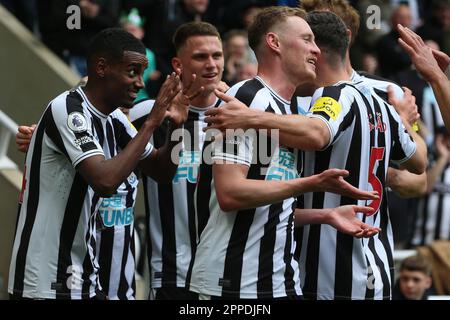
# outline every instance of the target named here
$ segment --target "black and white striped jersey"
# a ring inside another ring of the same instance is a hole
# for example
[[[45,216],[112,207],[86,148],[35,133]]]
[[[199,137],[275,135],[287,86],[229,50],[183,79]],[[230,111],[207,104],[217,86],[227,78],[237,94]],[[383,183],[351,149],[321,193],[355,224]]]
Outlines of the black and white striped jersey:
[[[301,295],[298,264],[293,255],[295,247],[293,231],[295,199],[290,198],[281,202],[256,208],[234,212],[225,212],[221,210],[218,203],[212,175],[212,165],[205,162],[201,163],[199,178],[196,191],[196,208],[199,220],[200,238],[192,265],[189,270],[190,290],[202,294],[227,298],[271,298]],[[246,165],[249,169],[247,178],[258,180],[288,180],[298,177],[298,150],[282,147],[271,149],[267,161],[263,161],[260,153],[262,136],[236,135],[233,139],[215,140],[211,149],[206,141],[204,148],[204,153],[209,147],[212,152],[212,159],[216,161],[224,160]],[[288,114],[297,113],[297,110],[291,110],[290,103],[278,95],[260,78],[256,78],[238,83],[228,90],[227,95],[234,96],[251,108],[278,114]]]
[[[194,205],[194,192],[197,181],[198,171],[201,159],[201,152],[205,137],[203,129],[206,125],[204,121],[206,111],[214,107],[217,103],[208,107],[200,108],[190,106],[187,121],[183,124],[181,132],[174,133],[183,135],[180,153],[180,162],[171,184],[158,183],[149,177],[144,177],[145,198],[149,232],[148,253],[152,288],[171,287],[186,287],[186,276],[197,241],[196,226],[196,219]],[[138,128],[144,122],[153,107],[154,100],[145,100],[135,105],[130,111],[130,118]],[[154,131],[151,142],[156,147],[160,147],[165,144],[167,133],[167,128],[164,124]]]
[[[427,245],[436,240],[450,240],[450,165],[447,165],[442,174],[437,180],[431,192],[426,196],[420,200],[418,208],[418,215],[415,226],[414,233],[412,238],[411,245],[415,246],[422,245]]]
[[[423,90],[421,110],[419,110],[422,120],[426,126],[430,131],[431,135],[430,139],[433,139],[436,133],[436,129],[444,126],[444,122],[436,98],[430,85],[428,83]]]
[[[320,192],[304,194],[304,207],[309,208],[330,208],[350,204],[368,205],[376,209],[375,214],[368,217],[358,214],[360,219],[383,230],[380,234],[368,239],[358,239],[338,232],[330,225],[313,225],[304,227],[298,238],[300,249],[300,268],[304,295],[320,299],[389,299],[391,295],[391,281],[393,277],[393,269],[392,252],[393,248],[392,233],[388,215],[384,184],[389,161],[399,164],[409,159],[416,152],[416,144],[407,133],[395,109],[374,93],[366,83],[340,82],[334,86],[317,89],[313,97],[309,116],[320,119],[325,122],[330,131],[330,144],[321,151],[305,152],[304,171],[305,176],[319,173],[329,168],[339,168],[349,170],[349,176],[345,179],[353,185],[363,190],[377,190],[381,199],[367,203],[335,194]]]
[[[110,300],[134,300],[136,290],[135,277],[136,261],[134,243],[134,209],[137,192],[138,180],[137,172],[132,172],[124,183],[120,185],[117,191],[112,197],[103,199],[100,204],[97,217],[97,231],[96,235],[97,253],[97,259],[100,267],[98,275],[103,290],[107,295]]]
[[[93,191],[75,168],[82,161],[94,155],[104,155],[106,159],[111,158],[117,145],[122,148],[135,136],[136,130],[132,128],[124,114],[118,110],[106,115],[98,111],[89,101],[80,87],[73,91],[65,92],[54,99],[48,106],[38,124],[32,138],[27,155],[22,192],[19,203],[19,212],[10,268],[8,292],[13,294],[28,298],[67,299],[82,299],[92,297],[99,288],[98,273],[98,264],[96,258],[96,216],[101,200]],[[152,152],[152,146],[148,144],[141,158],[147,157]]]

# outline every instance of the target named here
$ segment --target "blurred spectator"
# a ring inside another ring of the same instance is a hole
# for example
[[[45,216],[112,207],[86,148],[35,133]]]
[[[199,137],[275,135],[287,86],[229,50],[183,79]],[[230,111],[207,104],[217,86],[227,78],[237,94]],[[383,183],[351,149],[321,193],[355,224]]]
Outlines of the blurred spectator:
[[[81,76],[87,75],[85,55],[86,57],[87,47],[92,37],[100,31],[106,28],[113,27],[118,25],[119,6],[121,0],[41,0],[37,2],[39,19],[39,28],[43,42],[58,55],[71,65]],[[69,15],[65,12],[70,5],[79,5],[81,14],[81,28],[77,29],[69,30],[66,25]]]
[[[397,24],[400,24],[405,27],[411,28],[412,17],[410,7],[401,3],[393,12],[391,18],[391,31],[387,34],[381,37],[378,42],[376,47],[379,64],[379,70],[382,77],[390,78],[397,73],[408,68],[411,64],[411,60],[409,56],[401,47],[398,43],[399,34],[397,30]]]
[[[255,56],[253,52],[248,45],[248,41],[247,32],[243,30],[232,30],[225,34],[224,39],[224,48],[225,66],[223,78],[226,83],[231,86],[237,82],[238,73],[240,68],[244,65],[249,63],[256,64],[256,60]]]
[[[417,34],[424,39],[429,39],[433,40],[438,43],[442,51],[450,55],[450,0],[432,0],[432,10],[431,17],[425,21],[424,25],[417,29]]]
[[[2,5],[15,16],[20,21],[32,32],[34,31],[37,18],[36,13],[36,0],[0,0],[0,5]]]
[[[141,40],[144,38],[145,32],[143,28],[145,21],[140,17],[138,9],[132,8],[129,13],[122,16],[120,20],[120,23],[123,28],[137,38]],[[150,49],[146,48],[146,54],[148,61],[148,65],[143,74],[143,80],[145,84],[145,88],[139,90],[138,94],[135,101],[139,101],[150,98],[147,92],[147,89],[150,85],[150,80],[159,78],[160,74],[156,69],[156,62],[154,53]]]
[[[156,69],[162,73],[159,79],[153,79],[153,84],[146,89],[151,97],[155,96],[164,80],[166,75],[172,71],[171,61],[175,54],[175,49],[173,48],[172,39],[176,29],[182,24],[187,22],[204,20],[204,16],[209,4],[209,0],[128,0],[123,3],[124,9],[138,8],[140,13],[147,20],[144,27],[145,33],[143,43],[154,52],[156,60]]]
[[[274,5],[277,4],[272,0],[235,0],[230,2],[226,10],[225,10],[223,19],[224,27],[229,30],[234,29],[247,29],[252,22],[255,16],[260,12],[263,7]]]
[[[239,68],[236,80],[236,82],[239,82],[245,80],[250,79],[256,76],[257,74],[258,69],[258,65],[255,63],[246,63]]]
[[[407,5],[410,9],[411,13],[411,26],[413,30],[414,30],[422,24],[422,17],[424,13],[423,2],[426,0],[390,0],[392,7],[396,8],[397,7],[402,4],[403,4]]]
[[[392,8],[388,0],[360,0],[355,3],[355,8],[359,11],[361,19],[361,27],[359,31],[360,34],[357,41],[361,43],[366,50],[370,49],[374,49],[376,44],[380,37],[388,33],[390,29],[389,17],[391,16]],[[374,19],[374,13],[378,13],[378,11],[373,11],[372,7],[379,10],[379,16],[380,20]],[[370,6],[370,10],[368,10]]]
[[[411,246],[424,245],[430,244],[436,240],[450,240],[450,134],[444,127],[440,127],[437,131],[435,138],[433,159],[430,162],[430,166],[427,172],[427,196],[422,199],[419,205],[418,214],[416,221],[414,233],[411,242]]]
[[[364,53],[362,57],[362,71],[364,71],[370,74],[374,74],[377,73],[378,67],[378,61],[375,55],[374,55],[370,53]]]
[[[422,257],[417,255],[406,258],[402,262],[400,268],[400,275],[393,291],[393,300],[426,300],[430,294],[432,282],[431,273],[431,267],[427,261]]]

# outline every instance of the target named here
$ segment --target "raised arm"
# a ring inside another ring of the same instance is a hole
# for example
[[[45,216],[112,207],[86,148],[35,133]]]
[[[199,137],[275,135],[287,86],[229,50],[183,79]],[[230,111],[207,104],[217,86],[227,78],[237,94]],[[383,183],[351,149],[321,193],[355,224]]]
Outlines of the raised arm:
[[[207,117],[205,120],[209,125],[207,129],[217,129],[224,131],[227,129],[236,129],[240,128],[245,130],[251,128],[258,129],[279,130],[279,135],[280,143],[287,146],[304,150],[320,150],[328,144],[330,139],[330,133],[325,123],[321,120],[310,118],[300,115],[280,115],[249,108],[235,97],[231,97],[216,90],[216,95],[225,103],[219,108],[215,108],[211,109],[206,112]]]
[[[192,77],[186,86],[175,97],[170,103],[166,115],[169,121],[169,129],[168,131],[165,145],[157,150],[155,149],[150,156],[140,161],[139,166],[142,171],[147,175],[151,177],[158,182],[170,182],[175,174],[179,163],[178,155],[174,155],[172,151],[181,141],[182,135],[173,135],[174,130],[181,129],[183,123],[187,120],[190,102],[193,99],[201,93],[205,89],[202,87],[198,87],[198,82],[195,81],[196,76],[192,74]],[[152,117],[153,108],[149,118]]]
[[[447,128],[450,129],[450,82],[444,73],[449,65],[450,63],[450,57],[444,53],[439,51],[433,50],[425,44],[421,37],[408,28],[398,25],[398,30],[400,34],[399,43],[411,57],[412,62],[418,71],[431,85],[445,123]]]
[[[136,135],[119,154],[108,160],[99,155],[92,156],[82,161],[77,167],[77,169],[88,183],[99,196],[109,196],[115,192],[119,186],[137,166],[144,151],[154,131],[161,123],[167,115],[167,110],[174,97],[180,92],[179,83],[179,77],[174,73],[166,79],[161,89],[152,111]]]

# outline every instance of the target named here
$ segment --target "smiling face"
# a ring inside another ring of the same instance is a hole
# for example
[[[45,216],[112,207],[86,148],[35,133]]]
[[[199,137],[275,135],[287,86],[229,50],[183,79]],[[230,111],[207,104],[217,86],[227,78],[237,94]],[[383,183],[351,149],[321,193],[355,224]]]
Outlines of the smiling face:
[[[314,41],[314,35],[306,21],[298,17],[289,17],[276,28],[280,43],[280,53],[284,65],[284,69],[289,73],[296,83],[297,86],[302,83],[314,80],[316,76],[316,64],[320,50]]]
[[[187,39],[185,44],[178,50],[177,57],[172,60],[173,67],[176,69],[178,68],[182,70],[181,77],[184,85],[187,79],[190,79],[192,74],[196,74],[199,85],[204,87],[203,95],[213,94],[214,90],[221,80],[224,66],[224,60],[222,48],[222,44],[219,38],[215,36],[192,36]]]
[[[123,57],[120,62],[109,64],[105,71],[105,79],[106,91],[109,94],[108,99],[112,105],[128,108],[131,107],[137,96],[138,91],[144,87],[143,77],[143,73],[148,63],[146,56],[140,53],[131,51],[124,51]]]

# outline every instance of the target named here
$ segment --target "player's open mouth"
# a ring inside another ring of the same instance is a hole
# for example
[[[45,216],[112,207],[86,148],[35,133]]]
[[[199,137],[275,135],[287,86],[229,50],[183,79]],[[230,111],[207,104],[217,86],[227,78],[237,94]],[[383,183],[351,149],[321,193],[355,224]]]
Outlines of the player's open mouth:
[[[214,79],[217,75],[217,73],[207,73],[209,74],[205,74],[201,77],[208,79]]]

